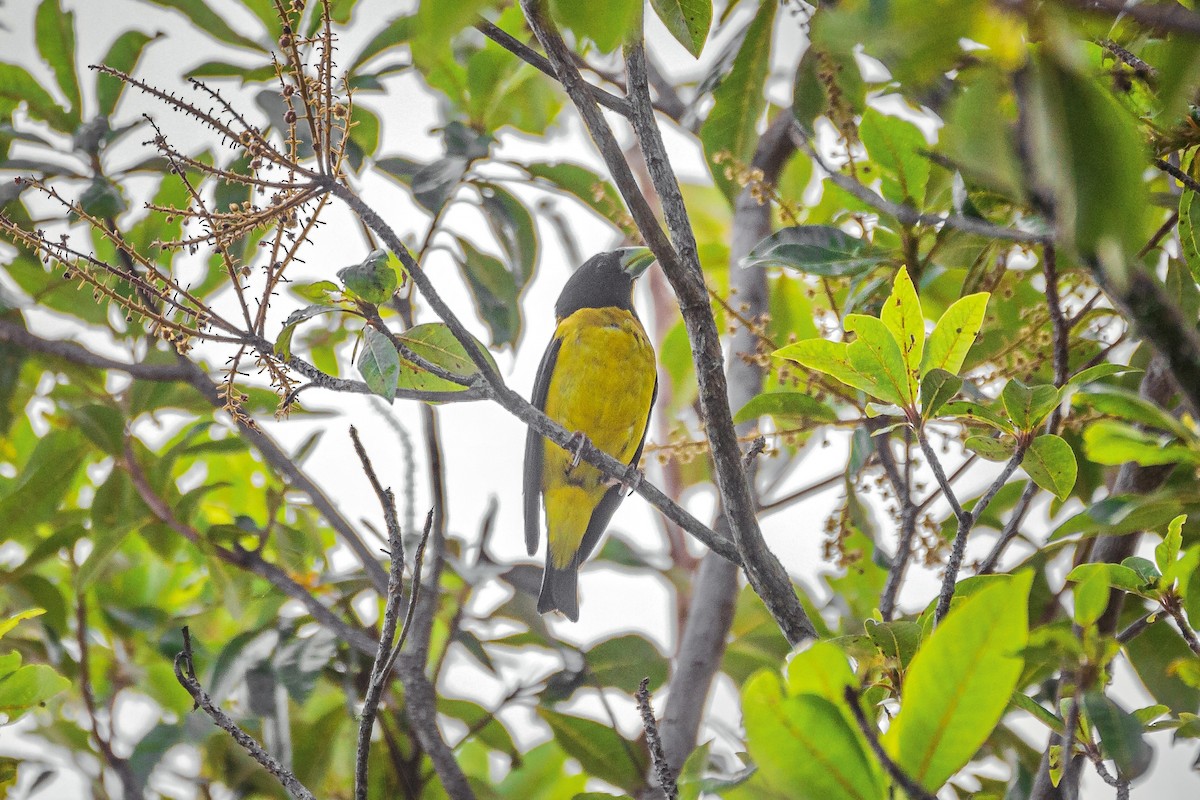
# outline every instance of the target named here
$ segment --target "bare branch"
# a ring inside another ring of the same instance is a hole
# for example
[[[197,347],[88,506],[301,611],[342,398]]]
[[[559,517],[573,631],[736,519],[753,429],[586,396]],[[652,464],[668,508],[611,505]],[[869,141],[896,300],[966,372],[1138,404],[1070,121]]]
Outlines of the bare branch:
[[[862,709],[858,692],[853,687],[847,686],[844,692],[844,698],[850,709],[860,730],[866,739],[872,751],[890,777],[904,792],[911,800],[936,800],[935,796],[927,791],[901,768],[887,753],[879,740],[878,729],[866,717]]]
[[[387,668],[400,613],[403,591],[402,581],[404,562],[403,542],[392,492],[381,485],[355,428],[351,426],[350,433],[357,455],[383,509],[388,538],[390,566],[385,608],[378,647],[375,655],[358,730],[355,764],[355,800],[367,799],[370,743],[379,700],[390,674]]]
[[[656,778],[665,795],[668,800],[678,800],[678,790],[675,778],[665,756],[648,690],[649,678],[645,677],[641,681],[635,697],[640,713],[648,747],[650,752]]]
[[[207,714],[219,728],[225,731],[262,766],[297,800],[315,800],[315,796],[297,779],[295,775],[269,753],[252,737],[240,728],[233,719],[217,706],[194,676],[195,672],[190,644],[190,637],[185,634],[185,649],[174,658],[174,670],[177,681],[193,698],[197,706]]]

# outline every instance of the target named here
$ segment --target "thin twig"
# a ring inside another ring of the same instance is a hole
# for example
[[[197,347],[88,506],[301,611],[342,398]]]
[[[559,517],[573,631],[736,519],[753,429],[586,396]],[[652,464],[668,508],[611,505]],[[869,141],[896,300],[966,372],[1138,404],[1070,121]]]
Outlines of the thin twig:
[[[936,800],[935,796],[926,790],[902,769],[887,753],[879,740],[878,729],[866,717],[862,709],[858,692],[852,686],[846,686],[844,692],[844,698],[850,709],[860,730],[866,739],[872,751],[893,781],[901,788],[910,800]]]
[[[238,726],[235,721],[216,705],[196,678],[189,638],[185,638],[185,648],[174,658],[174,671],[177,681],[193,698],[197,706],[207,714],[217,726],[229,733],[236,743],[246,750],[252,758],[262,766],[297,800],[315,800],[315,796],[297,779],[295,775],[263,748],[257,741]]]
[[[369,753],[374,723],[381,695],[390,675],[385,666],[390,663],[392,644],[398,622],[403,594],[403,575],[404,559],[403,542],[397,516],[393,492],[381,485],[355,428],[351,425],[350,434],[357,454],[382,508],[388,536],[390,567],[386,601],[378,648],[375,655],[358,730],[355,763],[355,800],[366,800],[368,791]]]
[[[668,800],[678,800],[678,787],[664,753],[648,689],[649,677],[644,677],[641,681],[636,696],[637,705],[641,714],[643,728],[655,773],[658,782]]]

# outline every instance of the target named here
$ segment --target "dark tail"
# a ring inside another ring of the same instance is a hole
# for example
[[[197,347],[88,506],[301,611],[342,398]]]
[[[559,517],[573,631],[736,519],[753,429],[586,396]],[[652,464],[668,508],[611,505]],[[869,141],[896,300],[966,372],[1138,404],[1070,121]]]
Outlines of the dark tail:
[[[552,563],[548,552],[537,609],[542,614],[556,610],[560,612],[573,622],[579,621],[577,588],[578,562],[574,559],[564,568],[556,568]]]

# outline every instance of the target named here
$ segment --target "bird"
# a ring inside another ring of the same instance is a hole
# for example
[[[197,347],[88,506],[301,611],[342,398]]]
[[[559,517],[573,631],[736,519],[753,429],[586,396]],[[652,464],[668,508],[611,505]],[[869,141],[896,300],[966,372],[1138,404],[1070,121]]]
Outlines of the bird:
[[[631,247],[596,254],[577,269],[565,284],[555,304],[556,329],[540,363],[531,398],[532,404],[574,434],[575,447],[568,451],[530,429],[527,434],[523,480],[525,537],[529,556],[536,554],[540,536],[540,505],[544,507],[547,544],[545,567],[537,608],[541,614],[557,611],[572,621],[579,621],[577,578],[579,566],[591,553],[623,498],[623,485],[578,458],[585,437],[597,448],[629,466],[635,476],[658,387],[654,348],[632,304],[633,282],[654,262],[654,255],[645,247]]]

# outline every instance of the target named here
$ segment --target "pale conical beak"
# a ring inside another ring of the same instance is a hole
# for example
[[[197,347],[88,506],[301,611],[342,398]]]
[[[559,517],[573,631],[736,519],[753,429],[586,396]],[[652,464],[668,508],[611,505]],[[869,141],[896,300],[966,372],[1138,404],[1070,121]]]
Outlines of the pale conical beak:
[[[645,247],[629,247],[616,250],[622,270],[631,277],[635,279],[644,273],[647,269],[656,259],[651,250]]]

